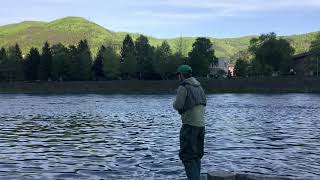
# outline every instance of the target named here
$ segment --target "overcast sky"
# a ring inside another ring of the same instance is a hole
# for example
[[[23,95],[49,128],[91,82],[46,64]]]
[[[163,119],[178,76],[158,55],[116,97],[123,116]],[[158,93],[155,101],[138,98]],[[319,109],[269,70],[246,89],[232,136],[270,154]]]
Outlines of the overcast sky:
[[[14,23],[26,20],[49,21],[67,16],[81,16],[114,31],[137,32],[162,38],[185,36],[208,36],[220,38],[233,37],[265,33],[273,31],[281,35],[299,34],[314,31],[320,31],[320,0],[2,0],[0,8],[0,25]]]

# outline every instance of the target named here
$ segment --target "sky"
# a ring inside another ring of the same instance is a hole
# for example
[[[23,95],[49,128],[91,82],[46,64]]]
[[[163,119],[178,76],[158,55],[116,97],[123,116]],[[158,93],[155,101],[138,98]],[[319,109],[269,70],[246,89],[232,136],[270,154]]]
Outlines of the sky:
[[[309,32],[320,31],[320,0],[2,0],[0,8],[0,25],[15,23],[27,20],[42,21],[50,21],[68,16],[78,16],[83,17],[113,31],[130,32],[136,32],[141,33],[159,38],[168,38],[185,36],[208,36],[218,38],[225,38],[238,37],[250,35],[258,35],[262,33],[275,32],[280,35],[285,35],[300,34]]]

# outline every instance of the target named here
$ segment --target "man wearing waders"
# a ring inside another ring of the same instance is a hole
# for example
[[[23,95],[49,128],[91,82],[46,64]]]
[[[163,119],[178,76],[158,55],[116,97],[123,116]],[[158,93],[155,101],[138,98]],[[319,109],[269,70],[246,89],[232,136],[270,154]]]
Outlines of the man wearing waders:
[[[180,132],[180,147],[179,156],[184,165],[186,173],[188,180],[200,180],[201,163],[201,159],[204,153],[204,136],[205,132],[204,121],[204,117],[206,102],[206,97],[201,85],[192,75],[192,68],[187,65],[183,65],[178,68],[177,75],[181,83],[177,91],[177,95],[174,103],[173,104],[174,109],[178,111],[181,116],[182,122],[182,126]]]

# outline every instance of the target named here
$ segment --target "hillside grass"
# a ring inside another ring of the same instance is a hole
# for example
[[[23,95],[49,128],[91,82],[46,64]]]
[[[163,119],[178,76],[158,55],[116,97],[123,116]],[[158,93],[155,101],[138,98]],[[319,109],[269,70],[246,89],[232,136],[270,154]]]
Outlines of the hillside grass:
[[[20,23],[0,26],[0,47],[7,47],[16,43],[18,43],[22,50],[23,54],[27,54],[31,47],[35,47],[40,50],[46,40],[51,44],[61,43],[65,45],[76,45],[81,39],[87,39],[91,47],[94,56],[102,44],[106,45],[111,44],[115,46],[119,49],[126,34],[126,32],[114,32],[103,27],[95,23],[80,17],[65,17],[67,18],[58,19],[51,22],[45,22],[27,21]],[[258,36],[245,36],[247,37],[218,39],[209,37],[214,45],[216,56],[221,57],[230,57],[236,53],[247,48],[249,44],[250,39]],[[313,31],[312,33],[289,36],[283,36],[282,38],[288,39],[295,49],[297,54],[309,50],[310,43],[315,37],[317,33]],[[160,45],[166,39],[175,52],[177,41],[181,38],[164,39],[160,39],[148,36],[151,45],[156,46]],[[186,55],[191,51],[193,42],[195,41],[196,37],[182,37],[183,41],[186,46],[185,50],[182,54]],[[140,33],[129,33],[133,38],[134,40],[139,37]]]

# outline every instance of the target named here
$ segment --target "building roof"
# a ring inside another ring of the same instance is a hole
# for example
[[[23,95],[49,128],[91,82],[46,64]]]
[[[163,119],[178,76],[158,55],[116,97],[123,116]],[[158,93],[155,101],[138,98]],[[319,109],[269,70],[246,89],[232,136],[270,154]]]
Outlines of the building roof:
[[[305,52],[303,53],[297,54],[293,56],[292,55],[292,59],[296,61],[306,59],[304,58],[309,57],[313,54],[310,52]]]

